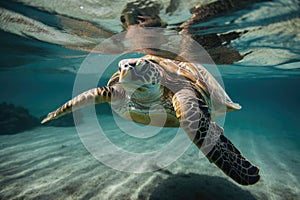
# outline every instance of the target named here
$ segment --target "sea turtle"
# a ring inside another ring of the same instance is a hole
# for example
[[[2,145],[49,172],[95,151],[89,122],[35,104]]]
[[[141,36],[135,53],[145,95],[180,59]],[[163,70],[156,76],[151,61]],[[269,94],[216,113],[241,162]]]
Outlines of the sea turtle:
[[[150,113],[157,118],[163,118],[167,112],[166,122],[162,125],[160,120],[155,120],[151,125],[171,127],[176,127],[181,126],[189,137],[198,148],[205,154],[209,161],[214,163],[226,174],[238,183],[244,185],[250,185],[256,183],[259,179],[259,169],[242,156],[240,152],[223,134],[223,129],[212,119],[224,111],[233,111],[241,108],[238,104],[234,103],[210,73],[201,65],[167,59],[155,56],[147,55],[140,58],[124,59],[119,62],[119,69],[111,78],[106,87],[100,87],[89,90],[77,96],[49,114],[41,123],[45,123],[50,120],[58,118],[66,114],[88,105],[109,102],[117,113],[123,117],[138,123],[149,124],[151,120]]]

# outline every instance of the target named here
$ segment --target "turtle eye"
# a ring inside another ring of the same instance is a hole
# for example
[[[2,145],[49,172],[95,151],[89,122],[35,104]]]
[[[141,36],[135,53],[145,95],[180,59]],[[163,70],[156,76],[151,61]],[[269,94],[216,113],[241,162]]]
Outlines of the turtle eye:
[[[130,63],[131,66],[134,67],[135,67],[137,63],[135,61],[134,63]]]

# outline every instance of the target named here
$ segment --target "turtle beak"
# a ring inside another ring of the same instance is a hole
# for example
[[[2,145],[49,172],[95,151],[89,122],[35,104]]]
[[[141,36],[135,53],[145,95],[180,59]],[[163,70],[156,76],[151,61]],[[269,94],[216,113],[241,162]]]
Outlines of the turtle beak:
[[[130,71],[133,70],[133,66],[132,66],[128,63],[124,63],[126,64],[123,64],[119,66],[120,76],[119,81],[122,82],[125,80],[126,82],[126,80],[130,80],[131,79],[131,75]]]
[[[130,66],[126,68],[123,68],[120,70],[119,83],[124,87],[126,91],[131,92],[133,92],[137,90],[141,92],[145,92],[147,91],[142,91],[142,87],[141,89],[142,84],[139,80],[138,81],[134,75],[135,73],[132,71],[135,70],[133,66]]]
[[[139,59],[126,59],[119,62],[120,79],[119,77],[119,80],[121,82],[125,81],[132,82],[130,81],[135,81],[136,79],[134,75],[135,73],[135,69],[136,65],[140,62]]]

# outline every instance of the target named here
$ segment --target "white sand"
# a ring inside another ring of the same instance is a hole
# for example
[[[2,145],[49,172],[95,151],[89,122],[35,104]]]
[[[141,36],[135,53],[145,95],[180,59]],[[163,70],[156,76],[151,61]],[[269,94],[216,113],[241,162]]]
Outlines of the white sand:
[[[230,137],[246,156],[261,168],[261,180],[257,185],[245,187],[237,185],[227,177],[216,167],[208,162],[206,158],[199,158],[197,149],[192,145],[185,154],[167,168],[155,172],[142,174],[134,174],[113,170],[103,165],[88,153],[82,144],[74,128],[41,127],[20,134],[8,136],[1,136],[0,148],[0,169],[1,173],[0,180],[0,199],[184,199],[296,199],[300,197],[299,186],[299,177],[295,177],[294,161],[299,163],[299,155],[290,155],[295,150],[290,147],[286,148],[274,146],[274,141],[283,145],[285,141],[280,141],[270,136],[259,135],[255,137],[252,131],[243,132],[243,140],[236,129],[230,130]]]

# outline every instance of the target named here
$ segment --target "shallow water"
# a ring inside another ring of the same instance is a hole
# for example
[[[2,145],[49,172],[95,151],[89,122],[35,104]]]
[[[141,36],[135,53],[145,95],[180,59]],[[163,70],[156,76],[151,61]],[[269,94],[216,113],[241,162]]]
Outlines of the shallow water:
[[[91,155],[82,142],[83,137],[75,127],[53,127],[41,126],[17,134],[0,136],[0,199],[273,199],[300,199],[300,143],[299,112],[300,59],[299,1],[276,1],[259,3],[248,9],[235,12],[198,25],[200,26],[215,25],[215,29],[236,30],[250,30],[242,37],[233,41],[231,45],[243,52],[254,51],[236,64],[218,66],[227,92],[234,101],[242,105],[241,110],[227,114],[224,126],[224,132],[249,160],[261,168],[261,180],[253,186],[240,186],[231,180],[199,153],[198,149],[192,145],[174,162],[168,166],[157,171],[139,174],[119,171],[106,166]],[[25,27],[17,26],[12,29],[6,29],[2,20],[0,29],[1,41],[0,102],[4,101],[25,107],[35,116],[39,117],[51,111],[71,97],[77,70],[81,67],[88,53],[67,48],[64,42],[71,41],[75,43],[95,41],[89,38],[79,37],[62,29],[56,14],[74,16],[76,12],[79,19],[85,20],[96,12],[87,12],[69,9],[66,5],[68,0],[61,4],[47,4],[48,1],[22,1],[1,2],[2,14],[8,11],[30,18],[32,23],[66,39],[58,41],[55,37],[33,33],[30,37],[18,33]],[[132,123],[114,116],[107,105],[96,106],[99,124],[105,129],[105,133],[110,140],[127,151],[137,153],[154,151],[162,148],[173,139],[179,129],[167,128],[159,129],[155,128],[135,127]],[[116,32],[120,31],[117,13],[101,14],[93,23],[111,27]],[[83,122],[79,126],[84,128],[87,137],[96,131],[92,127],[87,127],[92,120],[87,107],[83,112]],[[189,18],[188,8],[176,11],[173,17],[162,13],[164,19],[180,20]],[[108,9],[111,5],[105,1],[100,5],[94,1],[80,1],[87,8],[96,6]],[[103,85],[117,68],[113,64],[98,84]],[[149,138],[133,137],[141,128],[145,136],[157,132],[156,136]],[[125,158],[115,157],[114,161],[125,165],[131,162]],[[146,160],[138,167],[145,168],[158,167]],[[127,135],[122,128],[126,127],[134,135]],[[94,74],[85,74],[87,81]],[[79,1],[71,5],[78,8]],[[120,1],[119,8],[127,2]],[[133,53],[125,56],[129,57],[138,55]],[[117,121],[123,127],[118,127]]]

